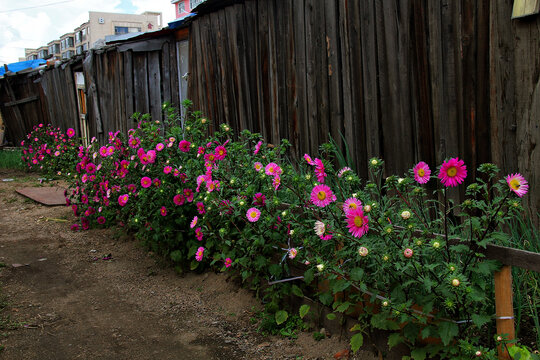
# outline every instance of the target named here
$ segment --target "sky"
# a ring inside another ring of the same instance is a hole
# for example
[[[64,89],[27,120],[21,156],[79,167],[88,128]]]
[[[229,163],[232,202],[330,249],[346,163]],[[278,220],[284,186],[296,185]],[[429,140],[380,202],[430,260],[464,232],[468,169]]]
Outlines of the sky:
[[[0,0],[0,65],[19,61],[19,57],[24,57],[24,48],[35,48],[42,46],[66,33],[71,32],[77,27],[88,20],[88,12],[92,11],[139,14],[145,11],[161,12],[164,26],[175,18],[175,9],[170,0],[42,0],[15,1],[11,0]]]

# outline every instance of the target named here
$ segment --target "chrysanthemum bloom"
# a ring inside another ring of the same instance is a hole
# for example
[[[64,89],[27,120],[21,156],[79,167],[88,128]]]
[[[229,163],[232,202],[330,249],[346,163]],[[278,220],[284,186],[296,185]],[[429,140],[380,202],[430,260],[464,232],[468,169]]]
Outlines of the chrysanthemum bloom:
[[[369,252],[367,248],[365,247],[360,247],[358,250],[359,255],[363,257],[367,256]]]
[[[197,211],[200,212],[198,213],[202,215],[206,213],[205,207],[203,202],[198,202],[196,203]]]
[[[290,259],[294,259],[297,255],[298,254],[298,250],[296,248],[292,248],[288,250],[288,256]]]
[[[107,157],[108,155],[107,147],[106,146],[102,146],[99,151],[100,155],[103,157]]]
[[[129,147],[133,148],[134,149],[138,148],[140,145],[140,139],[132,136],[129,137],[128,143]]]
[[[314,205],[324,208],[332,202],[336,201],[336,197],[333,193],[331,189],[326,185],[322,184],[314,187],[311,193],[311,200]]]
[[[324,235],[326,229],[326,225],[322,222],[318,220],[316,220],[314,226],[314,230],[316,234],[316,235],[320,236]]]
[[[88,174],[93,174],[96,170],[96,165],[92,163],[88,163],[86,166],[86,170]]]
[[[98,224],[102,224],[101,225],[105,224],[106,220],[105,217],[101,216],[100,215],[97,219]]]
[[[194,216],[194,217],[190,224],[190,228],[194,228],[196,225],[198,221],[198,217],[196,216]]]
[[[125,206],[129,199],[129,195],[128,194],[124,194],[119,196],[118,201],[119,205],[123,207],[124,206]]]
[[[364,214],[362,208],[358,208],[348,212],[346,215],[347,227],[349,228],[349,232],[354,236],[358,238],[362,237],[364,235],[368,232],[369,228],[368,224],[369,220]]]
[[[281,174],[281,169],[277,164],[272,162],[273,163],[269,163],[265,168],[265,171],[266,175],[273,176],[277,176]]]
[[[415,165],[413,169],[414,174],[414,178],[418,183],[423,184],[427,183],[430,179],[431,171],[429,167],[425,162],[422,161]]]
[[[310,156],[306,153],[305,155],[304,153],[304,158],[309,165],[315,165],[315,163]]]
[[[158,143],[156,146],[156,151],[160,152],[161,151],[165,148],[165,145],[162,143]]]
[[[172,172],[173,168],[171,166],[167,165],[166,167],[165,165],[163,172],[166,174],[170,174]]]
[[[323,163],[321,159],[316,158],[315,161],[316,168],[315,169],[315,174],[318,182],[323,183],[324,183],[325,179],[327,176],[327,174],[325,172],[325,168]]]
[[[185,140],[181,140],[179,144],[179,149],[183,152],[189,152],[191,144],[189,141]]]
[[[226,157],[227,151],[225,147],[221,145],[220,145],[216,147],[215,152],[215,156],[217,160],[222,160]]]
[[[442,164],[439,172],[438,177],[443,185],[447,187],[454,187],[463,182],[467,175],[467,170],[463,160],[459,160],[457,157],[451,159],[447,161]]]
[[[256,144],[255,149],[253,154],[256,155],[260,150],[262,143],[262,141],[260,141]]]
[[[256,222],[260,218],[261,212],[256,208],[249,208],[246,214],[248,221],[252,222]]]
[[[185,200],[184,196],[182,194],[178,194],[173,197],[173,201],[176,206],[180,206],[184,204]]]
[[[148,163],[152,164],[153,163],[155,162],[157,155],[155,151],[156,150],[149,150],[146,154],[148,159]]]
[[[79,225],[77,224],[72,224],[70,228],[72,231],[79,231]]]
[[[160,214],[163,216],[166,216],[167,214],[167,210],[165,206],[162,206],[160,210]]]
[[[184,194],[185,197],[188,202],[192,202],[194,198],[194,194],[192,189],[188,188],[187,188],[183,190]]]
[[[153,181],[154,186],[156,187],[160,187],[161,183],[161,180],[157,178],[156,177]]]
[[[225,267],[228,268],[231,266],[232,266],[232,259],[230,258],[226,258],[224,262]]]
[[[275,176],[272,182],[272,184],[274,188],[274,190],[276,190],[277,191],[281,183],[281,179],[280,176]]]
[[[196,255],[195,257],[198,262],[202,261],[205,248],[203,247],[199,247],[197,250]]]
[[[203,233],[201,228],[200,227],[196,229],[195,230],[196,237],[198,241],[202,241],[203,237]]]
[[[346,214],[347,213],[352,210],[354,210],[358,208],[362,208],[362,204],[361,201],[353,197],[351,197],[346,200],[343,205],[343,210]]]
[[[68,128],[66,134],[67,132],[67,136],[70,138],[72,138],[75,134],[75,130],[72,128]]]
[[[517,196],[521,197],[527,193],[529,188],[528,183],[524,177],[519,173],[515,174],[507,175],[506,180],[508,185],[511,191],[513,191]]]
[[[265,205],[265,201],[266,199],[265,195],[261,193],[258,193],[254,195],[253,199],[253,203],[254,205],[263,206]]]
[[[262,163],[258,162],[255,162],[254,165],[255,170],[259,172],[263,169],[263,167]]]
[[[107,147],[107,156],[113,155],[115,150],[114,146],[111,146]]]
[[[411,258],[413,255],[413,250],[409,248],[405,249],[403,253],[406,258]]]
[[[152,181],[151,178],[144,176],[146,177],[141,178],[141,186],[144,188],[148,188],[152,185]]]
[[[348,167],[343,167],[345,168],[340,169],[338,173],[338,177],[341,178],[346,172],[351,171],[352,171],[352,169]]]
[[[401,219],[408,220],[411,216],[411,215],[410,211],[406,210],[402,211],[400,215],[403,218]]]

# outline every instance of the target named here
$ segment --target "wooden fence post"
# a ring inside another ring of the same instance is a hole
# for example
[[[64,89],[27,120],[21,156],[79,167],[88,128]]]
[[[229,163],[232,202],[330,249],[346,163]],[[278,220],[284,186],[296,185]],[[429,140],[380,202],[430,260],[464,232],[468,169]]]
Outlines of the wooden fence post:
[[[508,334],[508,340],[513,340],[515,337],[513,302],[512,279],[511,266],[505,265],[499,271],[494,273],[495,290],[496,320],[497,334]],[[506,349],[498,346],[499,359],[511,359]]]

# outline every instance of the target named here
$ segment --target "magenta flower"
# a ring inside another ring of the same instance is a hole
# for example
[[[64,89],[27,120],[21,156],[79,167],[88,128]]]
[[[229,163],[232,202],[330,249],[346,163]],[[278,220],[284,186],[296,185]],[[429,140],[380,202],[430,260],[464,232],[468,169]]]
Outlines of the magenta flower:
[[[316,168],[315,169],[315,174],[318,182],[323,183],[324,183],[325,179],[327,176],[327,174],[325,172],[325,168],[323,163],[321,159],[316,158],[315,161]]]
[[[160,187],[161,183],[161,180],[157,178],[156,177],[153,181],[154,186],[156,187]]]
[[[96,169],[96,165],[90,162],[86,166],[86,170],[88,174],[92,174],[95,173]]]
[[[265,205],[266,197],[262,193],[258,193],[254,195],[253,200],[253,204],[259,206],[263,206]]]
[[[173,201],[176,206],[179,206],[184,204],[185,200],[184,196],[182,194],[178,194],[173,197]]]
[[[198,262],[202,261],[203,257],[203,256],[205,249],[204,247],[199,247],[197,250],[196,255],[195,257]]]
[[[315,163],[310,156],[306,153],[305,155],[304,153],[304,158],[309,165],[315,165]]]
[[[225,147],[221,145],[220,145],[216,147],[215,152],[215,158],[218,160],[222,160],[226,157],[227,151]]]
[[[156,151],[160,152],[161,151],[165,148],[165,145],[162,143],[158,143],[156,146]]]
[[[70,228],[72,231],[79,231],[79,225],[75,223],[76,224],[72,224]]]
[[[429,167],[425,162],[422,161],[415,165],[413,169],[414,174],[414,178],[418,183],[423,184],[427,183],[430,179],[431,171]]]
[[[282,169],[277,164],[272,162],[273,163],[269,163],[265,168],[265,171],[266,175],[273,176],[278,176],[282,173]]]
[[[151,178],[144,176],[146,177],[141,178],[141,186],[144,188],[148,188],[152,185],[152,181]]]
[[[197,202],[196,205],[198,213],[202,215],[206,213],[204,203],[202,202]]]
[[[124,194],[119,196],[118,201],[119,205],[123,207],[124,206],[125,206],[129,199],[129,195],[128,194]]]
[[[154,163],[156,159],[157,155],[155,151],[156,150],[149,150],[146,154],[148,159],[148,163]]]
[[[185,188],[183,191],[185,197],[188,202],[192,202],[194,198],[194,194],[192,189],[188,188]]]
[[[260,150],[262,143],[262,141],[259,141],[256,145],[254,151],[254,153],[252,154],[256,155]]]
[[[165,165],[163,172],[166,174],[170,174],[172,171],[172,167],[168,165],[166,167]]]
[[[106,220],[105,217],[101,216],[100,215],[97,219],[98,224],[102,225],[105,224]]]
[[[160,214],[163,216],[166,216],[167,214],[167,210],[165,206],[162,206],[160,210]]]
[[[349,232],[355,237],[359,238],[366,234],[369,229],[369,224],[368,226],[369,219],[365,216],[361,207],[350,211],[346,215],[347,227],[349,228]]]
[[[345,213],[346,214],[350,211],[354,210],[358,208],[362,208],[362,204],[361,201],[353,197],[349,198],[345,201],[343,206],[343,210]]]
[[[179,149],[183,152],[189,152],[191,144],[189,141],[185,140],[181,140],[179,144]]]
[[[277,191],[281,183],[281,179],[280,176],[275,176],[272,182],[272,184],[274,188],[274,190],[276,190]]]
[[[314,187],[311,193],[311,202],[315,205],[319,207],[323,208],[335,201],[336,201],[336,197],[333,193],[331,189],[326,185],[322,184]]]
[[[256,222],[259,220],[261,213],[257,208],[249,208],[246,214],[248,221],[252,222]]]
[[[529,188],[528,183],[524,177],[519,173],[515,173],[517,174],[511,174],[506,177],[506,180],[509,187],[511,191],[513,191],[517,196],[521,197],[527,193]]]
[[[70,138],[73,138],[71,137],[75,136],[75,130],[72,128],[68,128],[66,134],[67,132],[67,136]]]
[[[230,258],[226,258],[224,262],[225,267],[228,268],[232,266],[232,259]]]
[[[108,151],[106,146],[102,146],[99,151],[100,155],[103,157],[107,157],[108,155]]]
[[[140,139],[135,137],[130,136],[128,143],[131,148],[135,149],[139,147],[140,145]]]
[[[198,218],[199,217],[195,216],[194,217],[190,224],[190,228],[194,228],[197,224],[198,220]]]
[[[262,163],[258,162],[255,162],[254,165],[255,170],[258,172],[260,172],[263,168],[263,167]]]
[[[467,175],[467,170],[463,160],[459,160],[456,156],[456,158],[452,158],[442,164],[439,172],[438,177],[443,185],[447,187],[454,187],[463,182]]]
[[[198,241],[202,241],[203,237],[203,233],[201,228],[200,227],[196,229],[195,230],[196,237]]]
[[[410,258],[412,257],[414,252],[413,251],[412,249],[408,248],[406,248],[403,253],[406,258]]]

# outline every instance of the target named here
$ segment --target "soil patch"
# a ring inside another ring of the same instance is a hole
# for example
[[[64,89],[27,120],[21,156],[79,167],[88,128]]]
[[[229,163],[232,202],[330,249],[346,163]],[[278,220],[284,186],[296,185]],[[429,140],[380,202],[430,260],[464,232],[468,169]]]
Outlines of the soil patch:
[[[0,262],[6,266],[0,269],[0,289],[9,304],[0,314],[0,318],[19,325],[12,329],[0,320],[0,359],[294,359],[333,359],[335,354],[348,348],[347,340],[337,334],[317,342],[310,333],[303,333],[295,340],[259,335],[251,320],[261,305],[251,292],[239,287],[224,274],[190,274],[180,277],[172,269],[162,266],[144,249],[117,230],[105,230],[95,229],[83,232],[71,232],[68,228],[74,219],[69,208],[42,206],[16,193],[15,188],[38,186],[37,176],[16,172],[0,171],[0,178],[15,178],[14,182],[0,182]],[[376,359],[371,352],[359,352],[350,359]]]

